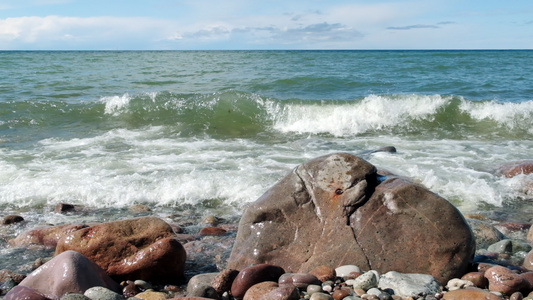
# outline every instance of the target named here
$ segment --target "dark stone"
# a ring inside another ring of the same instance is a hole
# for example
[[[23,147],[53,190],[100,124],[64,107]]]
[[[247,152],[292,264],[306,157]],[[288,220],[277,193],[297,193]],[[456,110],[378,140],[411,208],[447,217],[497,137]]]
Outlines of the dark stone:
[[[285,273],[284,269],[278,266],[267,264],[260,264],[245,268],[241,270],[233,282],[231,289],[231,293],[234,297],[238,298],[242,298],[248,289],[254,285],[262,282],[269,281],[273,281],[277,283],[280,276]]]
[[[16,215],[8,215],[3,218],[2,225],[9,225],[22,222],[24,221],[24,218],[22,216]]]

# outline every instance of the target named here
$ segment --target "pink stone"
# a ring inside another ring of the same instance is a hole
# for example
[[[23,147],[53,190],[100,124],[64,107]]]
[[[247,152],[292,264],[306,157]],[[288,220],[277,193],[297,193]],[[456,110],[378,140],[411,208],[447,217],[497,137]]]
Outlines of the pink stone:
[[[118,283],[114,281],[97,265],[79,253],[74,251],[67,251],[58,255],[51,260],[35,270],[20,282],[19,286],[23,286],[29,288],[46,297],[52,299],[58,299],[68,293],[83,293],[91,287],[100,286],[104,287],[121,294],[121,289]],[[18,298],[9,298],[13,300]]]

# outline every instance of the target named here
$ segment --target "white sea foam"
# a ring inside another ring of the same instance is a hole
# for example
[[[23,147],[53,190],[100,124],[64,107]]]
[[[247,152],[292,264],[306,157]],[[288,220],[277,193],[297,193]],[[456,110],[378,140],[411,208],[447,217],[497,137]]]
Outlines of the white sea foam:
[[[102,97],[100,101],[105,104],[105,112],[106,114],[117,115],[123,110],[127,108],[130,102],[131,98],[131,96],[127,94],[125,94],[121,96],[112,96]]]
[[[514,128],[519,125],[532,127],[531,119],[533,115],[533,101],[529,101],[518,103],[507,102],[503,103],[493,101],[489,102],[476,102],[463,100],[461,102],[460,109],[465,112],[477,120],[491,120],[495,121],[501,125],[506,126],[510,128]]]
[[[325,104],[321,105],[297,104],[287,105],[274,126],[278,130],[284,132],[310,133],[314,134],[327,133],[337,136],[349,136],[364,133],[370,130],[377,130],[397,126],[401,126],[413,120],[432,118],[436,111],[450,101],[450,97],[443,97],[439,95],[428,96],[422,95],[413,95],[387,96],[371,95],[358,102],[355,101],[349,105],[331,105]]]

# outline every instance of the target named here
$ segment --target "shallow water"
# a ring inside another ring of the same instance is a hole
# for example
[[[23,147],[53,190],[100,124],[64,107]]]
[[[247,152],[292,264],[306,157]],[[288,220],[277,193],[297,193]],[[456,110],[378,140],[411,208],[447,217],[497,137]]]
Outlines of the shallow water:
[[[256,199],[297,165],[315,157],[339,151],[356,154],[386,146],[396,146],[397,153],[364,153],[364,158],[378,167],[420,183],[452,202],[465,214],[478,213],[496,221],[531,222],[533,175],[520,175],[510,179],[493,173],[503,163],[533,158],[533,103],[531,83],[533,51],[267,51],[25,52],[0,52],[0,205],[4,215],[16,213],[27,219],[25,224],[1,228],[0,264],[9,264],[27,254],[6,247],[6,239],[40,224],[87,223],[108,221],[134,217],[127,207],[144,203],[157,215],[171,221],[170,216],[183,214],[181,222],[196,224],[206,215],[215,215],[235,222],[245,206]],[[85,214],[64,215],[51,213],[58,202],[87,206]]]

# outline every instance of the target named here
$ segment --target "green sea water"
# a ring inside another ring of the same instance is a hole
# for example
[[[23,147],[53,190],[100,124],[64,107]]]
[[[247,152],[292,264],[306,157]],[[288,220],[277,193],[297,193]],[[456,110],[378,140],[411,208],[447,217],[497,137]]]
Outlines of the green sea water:
[[[447,199],[465,213],[483,213],[492,218],[531,222],[532,175],[505,178],[493,173],[501,164],[533,158],[533,51],[108,51],[2,51],[0,55],[0,206],[4,214],[21,213],[29,222],[7,233],[11,235],[40,223],[58,224],[73,221],[68,217],[50,212],[56,204],[66,202],[89,207],[98,213],[77,217],[92,222],[129,217],[127,208],[135,204],[146,204],[162,216],[188,211],[199,216],[213,214],[229,218],[238,218],[246,204],[254,201],[298,164],[318,156],[340,151],[356,154],[386,146],[395,146],[399,152],[366,154],[364,158],[378,167],[412,179]]]

